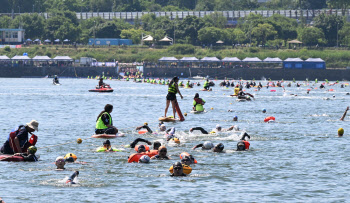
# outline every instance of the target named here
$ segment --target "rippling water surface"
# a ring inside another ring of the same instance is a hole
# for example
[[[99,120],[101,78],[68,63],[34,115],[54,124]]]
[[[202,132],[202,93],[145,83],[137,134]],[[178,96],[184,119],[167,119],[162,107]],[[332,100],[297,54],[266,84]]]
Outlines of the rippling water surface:
[[[121,202],[189,202],[230,202],[234,201],[249,202],[300,202],[304,201],[321,202],[346,202],[350,197],[349,188],[350,178],[349,173],[350,153],[348,116],[344,122],[339,120],[349,102],[349,87],[332,86],[333,92],[317,89],[306,95],[306,89],[319,86],[286,87],[286,93],[282,88],[263,88],[262,91],[246,90],[255,95],[256,100],[251,102],[238,102],[227,96],[233,93],[233,88],[227,90],[218,86],[219,80],[211,93],[199,91],[200,87],[189,89],[181,89],[184,99],[178,101],[183,113],[187,112],[186,122],[166,123],[167,127],[175,127],[182,143],[178,146],[168,146],[168,153],[173,160],[159,161],[152,160],[150,164],[127,164],[127,156],[135,152],[127,147],[123,152],[111,153],[96,153],[95,149],[102,145],[103,139],[89,139],[94,132],[96,117],[107,103],[115,105],[112,114],[114,123],[127,137],[111,140],[113,147],[121,148],[140,136],[133,129],[147,121],[152,129],[157,130],[158,118],[164,114],[167,86],[118,81],[108,81],[116,92],[104,94],[87,92],[97,84],[97,80],[77,79],[61,79],[62,86],[53,86],[50,79],[0,79],[0,120],[1,144],[5,141],[11,129],[34,119],[39,120],[38,142],[40,161],[35,163],[0,162],[0,196],[7,202],[57,202],[100,202],[104,201]],[[236,124],[251,135],[251,150],[244,152],[234,152],[240,132],[226,133],[214,135],[189,134],[189,128],[201,126],[207,130],[215,128],[216,123],[226,128]],[[192,166],[193,170],[190,176],[179,178],[170,178],[168,170],[172,163],[179,160],[179,154],[184,151],[190,152],[198,160],[198,164]],[[78,161],[84,161],[88,164],[66,164],[67,171],[55,171],[54,161],[57,156],[63,156],[67,153],[75,153],[78,157]],[[195,145],[209,140],[215,144],[222,142],[225,146],[226,153],[216,153],[190,149]],[[190,114],[194,95],[197,91],[206,102],[205,107],[208,112],[203,114]],[[67,187],[62,181],[75,170],[80,170],[79,184]],[[162,136],[150,135],[140,135],[152,141],[158,140],[165,144]],[[276,116],[276,122],[268,124],[262,121],[267,116]],[[345,128],[345,136],[341,138],[336,137],[339,127]],[[43,149],[39,148],[67,142],[73,143]],[[78,138],[86,139],[79,145],[73,142]],[[231,120],[236,114],[239,119],[238,123]],[[262,108],[268,109],[266,115],[261,112]]]

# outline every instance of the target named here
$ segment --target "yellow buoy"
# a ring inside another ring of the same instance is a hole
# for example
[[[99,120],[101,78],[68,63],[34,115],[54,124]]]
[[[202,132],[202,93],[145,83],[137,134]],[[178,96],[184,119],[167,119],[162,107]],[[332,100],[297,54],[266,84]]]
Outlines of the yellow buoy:
[[[81,144],[82,143],[82,139],[80,138],[78,138],[77,141],[78,144]]]
[[[213,110],[213,107],[210,109]]]

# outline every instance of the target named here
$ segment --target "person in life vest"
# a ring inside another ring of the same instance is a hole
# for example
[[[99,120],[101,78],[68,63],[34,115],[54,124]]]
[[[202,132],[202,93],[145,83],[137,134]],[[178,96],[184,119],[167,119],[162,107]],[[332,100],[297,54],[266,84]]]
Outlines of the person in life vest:
[[[207,79],[204,83],[203,88],[207,90],[209,90],[210,85],[209,84],[209,80]]]
[[[167,148],[164,146],[162,146],[158,148],[158,154],[152,157],[151,159],[166,160],[170,159],[167,155]]]
[[[167,101],[166,100],[166,105],[164,117],[166,117],[167,113],[170,103],[171,102],[173,110],[174,120],[175,118],[176,111],[175,106],[177,101],[176,100],[176,95],[178,92],[182,100],[184,98],[179,90],[178,85],[179,78],[175,76],[171,81],[168,86],[168,93],[166,97]]]
[[[108,139],[103,142],[103,147],[101,147],[97,148],[96,152],[119,152],[122,150],[115,149],[111,147],[111,144],[109,140]]]
[[[104,111],[101,112],[98,116],[96,122],[96,126],[95,133],[98,134],[117,134],[118,132],[118,130],[113,124],[112,118],[110,114],[113,110],[113,105],[109,104],[108,104],[104,107]]]
[[[37,150],[38,149],[34,146],[30,146],[27,150],[27,152],[25,153],[17,153],[13,155],[18,156],[22,156],[25,162],[26,161],[30,162],[34,162],[38,161],[38,159],[35,155],[35,154]]]
[[[234,89],[234,94],[231,96],[238,96],[240,89],[238,83],[237,85]]]
[[[1,153],[6,154],[10,154],[26,152],[29,147],[35,145],[37,141],[37,136],[31,133],[35,132],[33,131],[38,131],[38,127],[39,123],[35,120],[30,121],[32,122],[26,123],[26,125],[21,125],[17,128],[13,130],[12,131],[9,135],[8,138],[3,145],[0,150]],[[28,140],[29,133],[32,134],[31,138],[29,139]]]
[[[349,110],[349,106],[348,106],[345,111],[343,115],[340,119],[342,121],[344,121],[345,118],[348,110]]]
[[[103,88],[105,84],[103,81],[103,77],[100,77],[99,81],[98,88]]]
[[[205,100],[201,98],[199,98],[199,94],[197,93],[196,93],[194,98],[193,105],[194,105],[193,110],[196,111],[204,111],[203,105],[205,104]]]
[[[249,141],[246,140],[246,138],[247,136],[250,140],[250,136],[245,132],[240,140],[237,144],[237,151],[240,151],[249,150],[250,145]]]
[[[59,81],[57,76],[56,74],[53,80],[54,85],[55,84],[59,84]]]
[[[183,165],[179,162],[177,162],[173,164],[173,173],[169,176],[173,177],[178,176],[186,176],[185,172],[184,174],[183,171]]]
[[[193,83],[192,85],[189,80],[188,80],[185,87],[188,88],[192,88],[193,87]]]

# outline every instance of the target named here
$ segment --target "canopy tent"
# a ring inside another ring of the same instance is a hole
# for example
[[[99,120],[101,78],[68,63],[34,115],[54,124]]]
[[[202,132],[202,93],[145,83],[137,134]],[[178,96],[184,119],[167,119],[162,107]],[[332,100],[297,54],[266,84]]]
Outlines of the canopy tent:
[[[241,61],[244,62],[262,62],[258,57],[254,57],[250,58],[251,57],[247,57]]]
[[[182,62],[198,62],[199,60],[195,57],[183,57],[183,58],[179,60]]]
[[[235,57],[226,57],[220,61],[225,62],[241,62],[241,60],[239,58]]]
[[[276,58],[272,58],[268,57],[262,61],[264,61],[265,62],[276,63],[280,63],[283,61],[281,59],[277,57]]]
[[[46,43],[50,43],[52,41],[48,39],[47,39],[43,41]]]
[[[64,42],[69,42],[70,40],[69,39],[65,39]]]
[[[203,62],[220,62],[220,60],[218,58],[214,57],[205,57],[200,60]]]
[[[32,40],[30,39],[25,40],[28,42],[32,42]]]
[[[287,58],[287,59],[283,61],[287,62],[303,62],[303,60],[299,58]]]
[[[33,61],[47,61],[51,60],[51,58],[47,56],[35,56],[33,59]]]
[[[33,40],[36,42],[37,42],[41,41],[38,39]]]
[[[326,62],[320,58],[310,58],[304,61],[308,62]]]
[[[13,57],[12,60],[29,60],[32,59],[27,56],[19,56],[17,55]]]
[[[215,43],[219,44],[221,44],[225,43],[221,40],[220,40]]]
[[[168,42],[172,42],[174,40],[171,38],[166,36],[162,39],[158,41]]]
[[[286,43],[293,44],[301,44],[303,43],[296,39],[294,40],[289,41]]]
[[[178,59],[174,57],[163,57],[157,61],[161,62],[178,62]]]
[[[56,43],[60,42],[60,39],[56,39],[56,40],[53,41],[56,42],[58,42]]]
[[[58,61],[68,61],[73,62],[73,59],[68,56],[55,56],[57,57],[53,58],[53,60]]]
[[[9,60],[10,58],[5,55],[0,55],[0,60]]]
[[[143,41],[153,41],[154,39],[151,35],[147,35],[143,37],[142,40]]]

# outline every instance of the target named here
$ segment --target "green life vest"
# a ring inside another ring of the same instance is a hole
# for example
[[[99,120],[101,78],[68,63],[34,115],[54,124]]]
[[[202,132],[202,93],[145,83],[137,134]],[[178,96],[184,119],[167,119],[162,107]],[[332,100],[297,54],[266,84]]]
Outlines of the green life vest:
[[[96,149],[96,152],[107,152],[107,149],[103,147],[100,147]],[[115,152],[121,152],[121,150],[116,149],[112,148],[112,151]]]
[[[104,123],[102,120],[102,116],[105,114],[107,114],[109,117],[109,125],[112,125],[112,118],[108,112],[106,112],[101,115],[96,123],[96,129],[106,129],[108,128]]]
[[[168,91],[169,93],[173,93],[176,94],[177,92],[175,85],[175,83],[173,83],[173,84],[169,86]]]
[[[205,87],[209,86],[209,82],[207,81],[205,81],[204,86]]]

